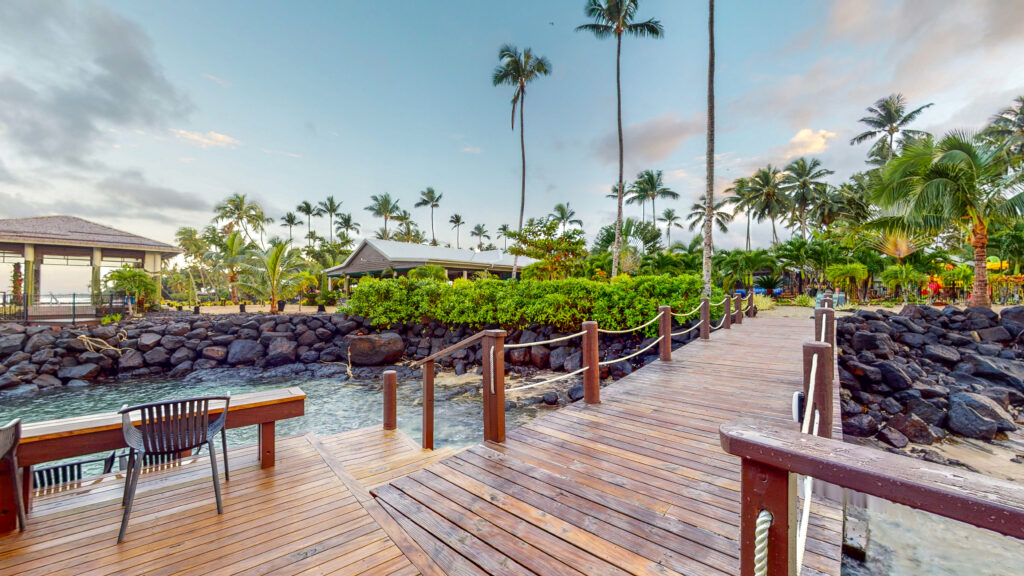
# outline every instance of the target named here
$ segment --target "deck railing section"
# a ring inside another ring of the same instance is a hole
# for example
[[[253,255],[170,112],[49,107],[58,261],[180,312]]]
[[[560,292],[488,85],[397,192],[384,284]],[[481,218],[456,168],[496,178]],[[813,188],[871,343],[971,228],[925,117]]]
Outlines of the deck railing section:
[[[422,372],[422,448],[434,450],[434,388],[435,362],[480,341],[482,349],[482,381],[484,441],[505,441],[505,393],[543,386],[569,378],[583,375],[583,401],[588,404],[600,403],[600,390],[601,368],[642,355],[657,346],[659,359],[663,361],[671,361],[671,339],[700,328],[700,339],[709,339],[712,329],[729,328],[733,320],[731,306],[734,300],[727,297],[714,306],[723,306],[723,314],[716,327],[711,325],[711,304],[708,298],[703,298],[697,308],[685,313],[673,313],[671,306],[659,306],[657,315],[635,327],[620,330],[602,329],[593,321],[582,322],[581,331],[541,341],[505,344],[505,330],[485,330],[413,363],[412,367],[420,367]],[[542,346],[577,339],[581,339],[582,356],[580,368],[545,380],[505,389],[504,374],[504,350]],[[603,360],[599,358],[599,338],[601,334],[618,335],[636,333],[655,324],[658,326],[658,335],[654,340],[625,356]],[[392,430],[397,426],[397,374],[392,370],[383,373],[384,385],[383,420],[385,429]],[[701,320],[688,328],[675,333],[671,332],[673,317],[681,324],[699,312]],[[753,315],[752,294],[746,311],[741,310],[742,297],[735,296],[737,312]]]

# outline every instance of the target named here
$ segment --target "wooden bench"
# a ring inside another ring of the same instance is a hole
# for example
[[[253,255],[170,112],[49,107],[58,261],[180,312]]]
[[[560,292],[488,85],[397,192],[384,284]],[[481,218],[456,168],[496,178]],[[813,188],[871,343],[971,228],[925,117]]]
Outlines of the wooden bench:
[[[31,466],[62,459],[126,448],[123,437],[121,416],[115,412],[25,424],[18,450],[18,463],[22,468],[22,487],[26,508],[30,507],[32,488]],[[273,467],[275,457],[275,421],[304,416],[305,393],[297,386],[238,395],[232,397],[225,427],[230,428],[258,425],[258,452],[262,468]],[[17,524],[10,476],[5,467],[0,469],[0,532],[13,530]],[[211,415],[215,416],[223,412],[223,407],[211,408]]]

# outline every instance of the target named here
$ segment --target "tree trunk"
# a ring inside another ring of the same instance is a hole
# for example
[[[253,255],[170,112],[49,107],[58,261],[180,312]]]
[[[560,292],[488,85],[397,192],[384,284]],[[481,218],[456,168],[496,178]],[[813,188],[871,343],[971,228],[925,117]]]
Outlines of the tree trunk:
[[[522,161],[521,170],[521,201],[519,217],[518,232],[522,233],[525,205],[525,190],[526,168],[525,146],[524,123],[525,93],[525,86],[520,86],[520,101],[519,105],[520,121],[521,151],[521,157]],[[518,265],[518,253],[514,258],[512,276],[513,280],[517,277]]]
[[[988,294],[988,283],[986,262],[987,246],[987,227],[984,222],[976,218],[972,232],[972,246],[974,250],[974,273],[973,286],[970,301],[971,306],[991,307],[991,303]]]
[[[237,273],[232,272],[229,277],[232,301],[234,304],[238,304],[239,302],[237,287]]]
[[[621,63],[621,31],[617,36],[616,82],[617,98],[617,120],[619,155],[619,166],[617,196],[617,213],[613,248],[612,277],[617,276],[621,247],[621,237],[623,214],[623,144],[620,71]]]
[[[714,73],[715,57],[714,34],[714,0],[709,0],[709,7],[708,30],[709,36],[707,102],[706,178],[706,210],[703,234],[704,238],[702,272],[703,286],[702,295],[710,298],[712,289],[712,272],[711,265],[713,238],[713,221],[714,151],[715,119],[714,96]]]
[[[747,220],[746,225],[746,241],[745,250],[749,252],[751,250],[750,233],[750,223],[752,215],[750,210],[747,210],[746,219]]]
[[[431,210],[430,214],[431,222],[432,245],[437,245],[434,227],[434,208],[431,204]]]

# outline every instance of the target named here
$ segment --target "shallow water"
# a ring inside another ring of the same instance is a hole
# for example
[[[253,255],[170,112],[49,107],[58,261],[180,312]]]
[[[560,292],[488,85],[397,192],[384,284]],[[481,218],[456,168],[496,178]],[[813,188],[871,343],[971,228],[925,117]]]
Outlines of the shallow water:
[[[214,381],[184,383],[179,380],[154,380],[102,383],[80,388],[61,388],[20,395],[0,392],[0,423],[20,416],[25,423],[114,411],[124,406],[176,398],[229,393],[236,395],[263,390],[294,386],[300,387],[306,394],[305,416],[277,422],[277,437],[300,435],[310,432],[324,436],[364,427],[382,424],[383,396],[378,382],[341,382],[329,379],[285,379],[249,381],[226,374]],[[435,401],[435,447],[466,446],[482,441],[482,404],[478,395]],[[399,382],[397,415],[399,428],[419,443],[421,436],[420,381]],[[529,421],[546,409],[536,406],[508,410],[506,416],[509,430]],[[229,447],[256,442],[256,426],[228,430]],[[438,387],[438,397],[444,389]]]

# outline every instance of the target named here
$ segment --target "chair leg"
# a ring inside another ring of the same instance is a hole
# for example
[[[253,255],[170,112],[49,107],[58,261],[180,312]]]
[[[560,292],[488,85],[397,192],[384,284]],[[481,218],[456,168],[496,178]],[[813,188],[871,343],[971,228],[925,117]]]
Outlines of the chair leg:
[[[223,455],[224,468],[225,476],[225,480],[229,482],[229,476],[228,453],[226,441],[226,430],[222,428],[221,431],[221,435]]]
[[[127,505],[129,494],[129,488],[133,474],[136,459],[141,460],[141,456],[137,456],[134,449],[130,449],[127,460],[127,464],[125,468],[125,483],[122,501],[122,506]]]
[[[131,472],[131,477],[130,482],[127,482],[127,498],[125,506],[120,530],[118,538],[118,543],[123,542],[125,536],[139,478],[141,474],[141,466],[143,458],[140,455],[134,458],[134,466]]]
[[[216,460],[216,453],[214,445],[214,441],[211,439],[207,441],[209,449],[212,472],[212,478],[214,486],[216,500],[218,512],[218,514],[222,514],[223,510],[222,504],[221,493],[219,483],[219,477]]]
[[[20,532],[26,529],[26,516],[19,471],[16,459],[12,457],[9,462],[9,467],[15,492],[15,499]]]

